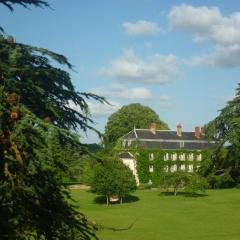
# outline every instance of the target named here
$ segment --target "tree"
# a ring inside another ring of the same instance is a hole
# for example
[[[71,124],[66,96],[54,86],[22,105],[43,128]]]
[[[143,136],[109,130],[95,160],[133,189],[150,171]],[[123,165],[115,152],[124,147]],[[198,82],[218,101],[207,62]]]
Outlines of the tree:
[[[69,203],[70,195],[62,186],[63,177],[68,171],[68,159],[63,159],[59,149],[66,149],[67,143],[82,150],[78,137],[71,133],[69,129],[81,128],[85,131],[91,127],[92,120],[88,116],[88,107],[85,98],[93,98],[103,102],[104,99],[92,94],[77,92],[71,82],[70,75],[55,64],[65,64],[71,69],[71,65],[64,56],[55,53],[48,50],[15,43],[12,37],[5,38],[2,36],[0,40],[0,155],[0,236],[4,239],[89,239],[94,235],[88,223],[78,218],[78,213],[73,206]],[[71,103],[80,107],[81,113],[71,107]],[[55,61],[54,66],[49,61]]]
[[[240,150],[240,85],[239,83],[237,88],[235,98],[227,103],[227,104],[220,112],[219,116],[217,117],[206,126],[206,132],[209,138],[209,139],[213,139],[216,143],[216,148],[215,148],[211,164],[209,166],[208,172],[212,174],[218,171],[222,171],[229,172],[234,178],[236,182],[240,182],[240,161],[239,156]]]
[[[208,187],[207,180],[196,173],[189,173],[182,171],[178,171],[176,172],[172,172],[164,174],[161,178],[160,185],[163,189],[168,189],[166,190],[172,189],[173,191],[174,196],[176,196],[180,189],[183,191],[190,193],[192,195],[196,194],[198,192],[204,192],[207,187]]]
[[[49,7],[49,3],[48,5],[47,1],[41,0],[0,0],[0,3],[4,5],[10,9],[12,12],[13,10],[13,5],[17,4],[22,6],[26,8],[29,5],[33,5],[39,7]]]
[[[131,104],[123,106],[121,109],[111,115],[108,119],[108,121],[105,128],[104,138],[104,142],[105,146],[113,147],[119,138],[133,129],[134,127],[139,128],[149,128],[150,124],[154,121],[157,125],[157,129],[168,129],[168,125],[159,119],[159,116],[150,108],[137,103],[135,104]]]
[[[111,159],[105,158],[104,164],[96,164],[93,169],[93,177],[91,181],[91,185],[93,192],[106,196],[107,205],[109,205],[109,201],[111,196],[118,196],[122,203],[122,198],[128,194],[136,189],[136,181],[134,176],[131,170],[118,159]]]
[[[179,190],[185,186],[189,179],[188,173],[181,171],[176,171],[178,172],[168,173],[164,174],[162,177],[160,186],[161,186],[167,190],[171,188],[173,189],[174,196],[176,196]]]
[[[12,11],[14,10],[13,6],[16,5],[20,5],[26,8],[30,5],[36,6],[39,7],[49,7],[49,3],[48,5],[47,1],[41,0],[0,0],[0,4],[2,4],[8,8],[8,9]],[[4,29],[0,26],[0,32],[4,33]]]
[[[198,192],[203,193],[205,192],[205,188],[206,190],[209,186],[206,178],[203,177],[196,173],[192,173],[190,174],[189,175],[189,180],[186,182],[187,184],[185,188],[185,191],[192,195],[194,195],[198,193]]]

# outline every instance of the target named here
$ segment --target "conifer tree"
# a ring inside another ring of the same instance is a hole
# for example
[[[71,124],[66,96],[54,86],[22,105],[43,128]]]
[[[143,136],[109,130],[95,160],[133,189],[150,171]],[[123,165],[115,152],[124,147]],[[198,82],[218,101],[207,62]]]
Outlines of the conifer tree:
[[[229,172],[236,181],[240,182],[240,162],[239,158],[240,148],[240,84],[238,84],[238,88],[236,90],[236,94],[233,100],[229,101],[225,107],[221,110],[219,116],[218,116],[206,126],[206,132],[210,139],[215,140],[216,144],[216,148],[214,154],[213,160],[209,166],[209,171],[215,171],[218,175],[221,174],[223,175]]]
[[[94,128],[90,125],[93,121],[88,117],[88,106],[85,98],[93,98],[99,101],[104,101],[104,99],[90,93],[81,93],[77,92],[71,82],[70,74],[60,68],[61,64],[72,67],[65,57],[47,50],[14,42],[13,37],[0,36],[0,43],[0,163],[0,239],[89,239],[94,235],[87,221],[79,218],[79,214],[69,202],[70,195],[62,186],[62,179],[68,168],[67,159],[62,158],[59,149],[63,149],[68,143],[81,148],[78,138],[68,130],[80,128],[84,131]],[[71,104],[79,106],[82,112],[72,109]],[[55,61],[54,65],[49,61]]]
[[[0,239],[20,240],[31,239],[87,239],[96,238],[91,227],[83,216],[77,212],[70,202],[70,195],[62,185],[63,178],[68,172],[69,158],[63,156],[63,151],[71,146],[76,150],[83,151],[77,135],[71,133],[78,128],[83,130],[94,129],[91,125],[92,121],[88,116],[87,98],[93,98],[99,101],[104,101],[104,99],[90,93],[81,93],[77,92],[71,82],[69,73],[61,69],[62,64],[71,69],[72,67],[65,57],[45,49],[22,44],[15,42],[13,37],[1,36],[0,35],[0,217]],[[14,5],[48,7],[47,1],[41,0],[0,0],[0,4],[6,5],[12,12]],[[80,112],[70,107],[78,105]],[[0,32],[4,29],[0,27]]]

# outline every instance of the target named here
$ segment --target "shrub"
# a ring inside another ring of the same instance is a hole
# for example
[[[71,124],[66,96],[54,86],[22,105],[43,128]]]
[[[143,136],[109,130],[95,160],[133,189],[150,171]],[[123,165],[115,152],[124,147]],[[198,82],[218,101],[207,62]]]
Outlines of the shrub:
[[[103,162],[103,164],[98,164],[94,166],[93,173],[93,177],[91,185],[92,189],[95,193],[104,195],[106,198],[107,205],[109,205],[109,201],[111,196],[117,196],[119,197],[121,202],[122,202],[122,198],[131,192],[135,190],[136,190],[136,181],[134,176],[131,170],[119,160],[116,160],[108,159]]]
[[[204,178],[195,173],[189,173],[181,171],[177,171],[177,172],[170,173],[166,173],[162,178],[160,182],[160,187],[161,185],[162,189],[166,189],[167,191],[172,190],[174,195],[176,196],[180,189],[193,195],[197,193],[198,192],[203,192],[208,186],[207,180]]]
[[[226,172],[220,175],[210,174],[207,178],[207,180],[211,188],[215,189],[216,188],[226,188],[233,187],[235,186],[235,182],[231,176],[228,172]]]
[[[189,177],[188,182],[186,186],[186,192],[191,193],[189,194],[194,195],[198,193],[199,192],[205,192],[205,189],[209,187],[207,180],[199,175],[195,173],[193,174],[189,174]]]

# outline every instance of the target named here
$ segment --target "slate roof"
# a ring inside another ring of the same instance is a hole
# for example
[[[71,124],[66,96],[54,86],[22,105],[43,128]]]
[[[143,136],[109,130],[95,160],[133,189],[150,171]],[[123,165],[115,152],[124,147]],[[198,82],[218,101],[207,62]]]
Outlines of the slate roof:
[[[130,140],[134,141],[138,138],[138,145],[145,148],[150,148],[173,149],[188,149],[190,150],[207,149],[212,147],[214,143],[209,143],[204,135],[203,136],[202,134],[200,138],[195,137],[195,132],[182,132],[182,136],[178,136],[176,131],[166,130],[156,130],[155,135],[151,130],[147,129],[134,129],[122,137],[123,140]]]
[[[127,158],[131,158],[129,159],[133,158],[132,154],[131,154],[128,152],[123,152],[119,154],[119,158],[125,158],[123,159]]]
[[[182,136],[178,136],[176,132],[177,131],[163,130],[156,130],[156,132],[154,135],[150,130],[146,129],[136,129],[129,132],[129,133],[123,136],[123,139],[133,139],[137,137],[137,138],[142,139],[154,139],[179,140],[205,140],[205,138],[202,134],[200,138],[196,138],[195,136],[195,132],[182,132]]]
[[[182,146],[178,143],[180,142],[169,142],[171,141],[166,142],[150,141],[140,141],[139,144],[141,147],[146,148],[152,148],[169,149],[183,149],[196,150],[207,149],[211,147],[212,145],[211,143],[193,142],[184,142],[184,146]]]

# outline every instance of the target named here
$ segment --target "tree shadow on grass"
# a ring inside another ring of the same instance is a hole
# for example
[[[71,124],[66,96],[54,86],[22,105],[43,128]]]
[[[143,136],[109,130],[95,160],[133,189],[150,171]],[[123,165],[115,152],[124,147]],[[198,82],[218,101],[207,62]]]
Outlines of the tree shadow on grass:
[[[207,194],[203,193],[191,193],[183,192],[179,192],[178,194],[177,192],[177,196],[191,197],[196,198],[200,197],[204,197],[208,196]],[[174,193],[172,192],[162,192],[158,195],[165,196],[174,196]]]
[[[125,203],[129,203],[136,202],[140,200],[139,197],[131,195],[126,195],[128,196],[123,197],[123,202],[122,200],[123,205]],[[93,201],[94,203],[99,204],[106,204],[106,197],[104,196],[97,196]],[[111,205],[115,204],[119,204],[121,202],[119,201],[111,203],[110,202]]]

